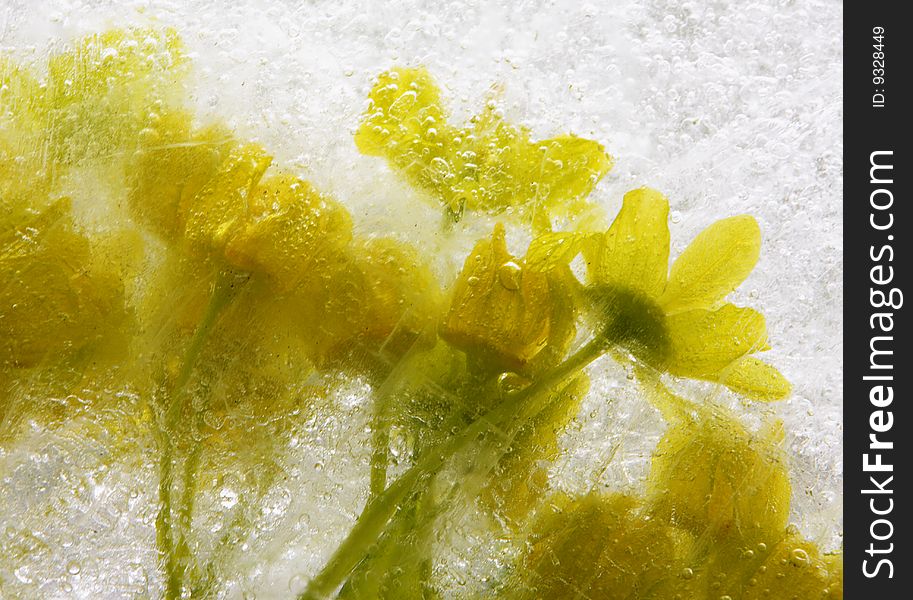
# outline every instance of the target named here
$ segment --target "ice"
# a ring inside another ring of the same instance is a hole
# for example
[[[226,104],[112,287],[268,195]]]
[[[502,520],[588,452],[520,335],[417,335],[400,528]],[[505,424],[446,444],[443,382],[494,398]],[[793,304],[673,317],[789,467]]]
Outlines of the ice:
[[[342,202],[351,211],[357,234],[392,234],[434,254],[436,276],[451,282],[476,239],[490,234],[492,221],[479,220],[456,232],[446,247],[438,238],[440,214],[381,160],[360,154],[352,141],[373,77],[392,66],[426,66],[441,86],[456,122],[480,111],[494,86],[506,120],[527,125],[538,139],[569,132],[600,141],[618,162],[592,195],[613,216],[625,191],[644,184],[661,190],[671,199],[672,256],[676,256],[707,225],[725,216],[749,212],[759,220],[764,240],[759,265],[730,299],[765,314],[773,348],[766,356],[794,385],[792,398],[776,405],[749,405],[731,393],[705,383],[675,382],[676,389],[712,396],[756,425],[767,413],[783,418],[793,495],[790,517],[804,536],[831,550],[840,547],[842,499],[842,162],[842,6],[825,0],[736,2],[622,1],[608,3],[532,0],[523,2],[397,1],[362,3],[346,0],[300,3],[263,0],[227,3],[208,0],[11,1],[0,10],[0,50],[32,62],[86,34],[128,24],[176,27],[189,50],[194,69],[189,95],[200,120],[227,120],[241,138],[260,142],[283,164]],[[153,432],[134,418],[144,404],[127,390],[105,390],[119,400],[60,401],[71,416],[62,422],[28,421],[12,437],[0,426],[0,598],[161,598],[164,582],[156,557],[157,457]],[[313,375],[309,383],[334,389],[323,404],[290,415],[288,422],[251,411],[243,414],[282,440],[268,487],[252,497],[263,474],[259,459],[229,446],[212,458],[231,467],[205,476],[194,516],[202,556],[212,554],[225,534],[233,543],[217,570],[219,598],[283,598],[301,592],[348,532],[367,499],[371,437],[369,381],[334,381],[330,375]],[[592,388],[560,440],[562,454],[547,467],[551,487],[575,493],[608,488],[641,493],[654,447],[665,427],[659,413],[641,400],[625,368],[604,357],[591,368]],[[447,535],[435,541],[434,578],[451,597],[472,597],[490,590],[519,550],[472,511],[449,516]],[[110,215],[93,213],[92,202],[107,193],[103,185],[91,190],[75,182],[86,196],[73,201],[91,227],[103,228]],[[391,479],[404,471],[410,459],[408,444],[394,434]],[[0,393],[21,399],[30,392],[19,384]],[[512,252],[522,253],[528,238],[509,239]],[[241,510],[249,512],[233,534],[232,523]],[[307,397],[304,388],[288,392],[290,397]]]

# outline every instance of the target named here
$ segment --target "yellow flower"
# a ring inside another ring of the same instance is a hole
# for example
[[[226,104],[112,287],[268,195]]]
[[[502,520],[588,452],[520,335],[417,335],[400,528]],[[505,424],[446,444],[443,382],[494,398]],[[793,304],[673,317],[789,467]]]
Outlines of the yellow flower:
[[[395,353],[402,352],[437,315],[438,287],[423,261],[406,246],[389,239],[368,240],[353,237],[351,215],[337,200],[319,192],[307,182],[285,172],[266,175],[273,159],[259,144],[240,144],[220,126],[193,130],[189,115],[180,111],[162,115],[155,127],[147,131],[129,167],[129,203],[134,215],[167,242],[180,244],[203,263],[259,275],[270,283],[271,293],[280,294],[301,325],[308,348],[306,354],[320,367],[341,362],[356,350],[373,354],[382,348]]]
[[[657,369],[674,375],[723,383],[735,391],[756,400],[777,400],[789,395],[790,385],[777,370],[749,355],[769,349],[764,317],[753,309],[738,307],[723,300],[750,274],[758,258],[761,241],[759,228],[754,218],[744,215],[722,219],[701,232],[668,270],[669,247],[668,200],[658,192],[645,187],[625,194],[622,209],[607,232],[590,238],[584,251],[587,258],[591,297],[595,304],[608,341]]]
[[[135,144],[140,133],[154,121],[163,108],[177,105],[189,64],[181,41],[174,29],[131,28],[111,30],[79,39],[72,50],[51,55],[48,62],[47,81],[40,96],[40,110],[46,120],[47,151],[51,160],[61,164],[75,164],[86,158],[103,158],[107,161]]]
[[[530,214],[536,223],[547,229],[548,215],[577,216],[587,205],[584,199],[613,164],[600,143],[570,135],[564,135],[533,142],[527,129],[507,124],[496,112],[493,103],[489,103],[484,113],[472,119],[469,127],[456,127],[448,122],[438,88],[426,70],[398,68],[381,74],[369,95],[371,104],[355,137],[356,144],[364,154],[384,157],[412,183],[429,193],[458,219],[463,209],[500,213],[511,207]]]
[[[781,445],[783,433],[779,423],[770,423],[757,434],[749,433],[735,417],[718,408],[694,407],[666,394],[661,401],[677,419],[658,445],[647,482],[648,497],[640,498],[618,494],[591,493],[574,499],[560,492],[549,498],[534,521],[530,543],[517,570],[521,580],[511,587],[510,598],[638,598],[662,600],[673,598],[805,598],[823,600],[842,598],[842,555],[822,553],[817,545],[801,538],[794,528],[786,526],[791,492]]]
[[[438,317],[438,286],[427,265],[413,248],[388,238],[371,239],[356,239],[341,252],[329,254],[304,275],[298,287],[286,297],[288,308],[294,312],[309,347],[308,355],[319,368],[348,363],[350,358],[375,358],[379,355],[401,356],[422,332],[433,325]]]
[[[545,513],[534,522],[531,543],[518,573],[522,581],[512,587],[508,597],[546,599],[590,598],[617,599],[664,597],[654,595],[657,587],[670,580],[675,581],[687,563],[680,558],[686,554],[692,543],[691,536],[657,519],[650,518],[636,498],[617,493],[607,494],[594,492],[574,499],[560,492],[547,500]]]
[[[165,240],[174,241],[184,235],[184,225],[180,208],[189,206],[198,193],[216,176],[221,166],[237,143],[227,131],[216,126],[195,130],[192,126],[192,116],[183,110],[161,114],[153,125],[144,130],[137,149],[126,166],[128,201],[132,213],[139,221]]]
[[[791,490],[782,443],[783,435],[782,423],[769,423],[757,435],[747,431],[736,418],[720,408],[700,406],[696,416],[682,413],[666,432],[654,451],[648,486],[657,515],[691,531],[696,535],[709,535],[712,539],[749,545],[777,540],[786,527],[789,513]]]
[[[352,226],[350,214],[335,200],[318,192],[307,182],[287,174],[280,174],[263,180],[249,197],[249,220],[227,244],[225,254],[230,263],[244,270],[266,272],[281,291],[293,290],[314,271],[322,268],[322,263],[345,249],[352,240]]]
[[[70,215],[70,200],[62,197],[38,214],[26,209],[13,214],[15,221],[0,220],[0,369],[7,367],[31,367],[41,364],[46,358],[58,362],[66,355],[108,337],[126,318],[123,286],[118,276],[109,268],[101,268],[88,239],[76,230]]]
[[[507,251],[504,226],[497,224],[491,238],[479,241],[466,260],[462,271],[455,284],[450,308],[441,327],[441,336],[449,343],[501,369],[518,369],[533,359],[548,344],[550,331],[550,316],[553,302],[548,275],[524,268],[523,261],[514,257]]]

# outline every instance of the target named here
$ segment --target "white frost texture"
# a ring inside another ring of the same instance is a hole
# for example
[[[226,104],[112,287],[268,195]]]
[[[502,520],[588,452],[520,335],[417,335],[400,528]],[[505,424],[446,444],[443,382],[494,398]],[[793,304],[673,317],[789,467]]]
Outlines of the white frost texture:
[[[671,256],[676,257],[700,230],[722,217],[747,213],[757,217],[764,239],[758,266],[730,299],[765,314],[773,350],[765,355],[794,385],[788,401],[751,405],[718,385],[675,381],[678,390],[708,393],[752,423],[769,414],[784,420],[793,497],[790,521],[809,539],[832,551],[842,543],[842,4],[834,0],[691,1],[663,0],[468,2],[461,0],[323,1],[102,0],[5,0],[0,10],[0,50],[31,62],[83,35],[129,24],[175,27],[193,60],[193,104],[199,117],[226,120],[242,137],[264,144],[277,159],[347,205],[358,232],[384,232],[433,249],[441,212],[415,198],[416,193],[381,159],[360,155],[352,139],[374,77],[392,66],[425,66],[441,86],[453,120],[477,113],[496,87],[507,121],[528,126],[536,139],[570,132],[602,143],[617,162],[591,195],[611,217],[619,210],[624,191],[644,185],[661,190],[671,200]],[[0,439],[0,546],[20,559],[0,558],[0,598],[160,598],[164,583],[155,555],[156,471],[154,444],[148,439],[107,444],[104,430],[86,437],[86,416],[50,430],[31,422],[10,445]],[[281,456],[283,475],[264,496],[251,532],[221,574],[220,598],[290,598],[303,589],[351,527],[366,499],[370,434],[366,383],[336,382],[331,399],[292,432]],[[632,392],[624,367],[602,360],[590,368],[593,385],[573,423],[561,434],[562,455],[548,468],[551,487],[575,493],[598,488],[640,491],[664,423],[657,412]],[[441,545],[434,572],[444,589],[464,589],[453,597],[477,597],[510,557],[508,544],[466,518]],[[237,504],[240,485],[229,473],[200,494],[194,524],[219,536],[221,513]],[[476,239],[491,231],[489,221],[457,235],[451,261],[438,259],[438,275],[451,278]],[[511,239],[511,249],[522,252],[525,239]]]

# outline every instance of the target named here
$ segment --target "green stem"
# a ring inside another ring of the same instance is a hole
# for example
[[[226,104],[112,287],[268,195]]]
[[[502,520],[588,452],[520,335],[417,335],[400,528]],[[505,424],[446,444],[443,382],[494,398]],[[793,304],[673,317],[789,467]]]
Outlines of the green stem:
[[[173,500],[172,493],[176,455],[176,441],[184,400],[184,392],[207,337],[219,316],[235,295],[237,280],[233,273],[222,272],[218,276],[207,308],[186,350],[181,369],[168,391],[169,403],[162,422],[158,426],[157,436],[161,450],[159,461],[159,511],[156,518],[156,542],[159,553],[164,559],[165,589],[165,600],[174,600],[181,597],[186,559],[188,552],[183,534],[180,546],[176,546],[172,518]],[[186,518],[186,527],[189,531],[194,489],[185,488],[183,500],[179,509],[179,517]],[[194,482],[195,464],[187,464],[185,468],[184,478],[185,486],[195,487]],[[189,458],[188,463],[196,462]]]
[[[414,492],[420,483],[436,473],[447,460],[476,440],[479,436],[490,433],[508,436],[544,409],[549,398],[546,392],[583,368],[602,354],[605,349],[604,340],[596,338],[540,379],[473,422],[458,434],[423,453],[422,457],[386,490],[369,501],[347,537],[338,548],[324,568],[313,578],[298,600],[316,600],[329,597],[343,582],[350,572],[369,552],[404,499]]]
[[[180,597],[180,586],[179,579],[173,575],[177,570],[177,563],[174,548],[171,518],[171,485],[173,465],[173,450],[167,442],[163,445],[159,460],[159,482],[158,491],[160,508],[156,518],[156,543],[160,556],[164,558],[165,584],[165,598],[169,600]],[[162,439],[167,438],[163,431]]]
[[[373,449],[370,464],[371,469],[370,475],[369,498],[373,498],[382,493],[386,486],[387,467],[389,459],[389,430],[385,398],[379,396],[375,401],[372,423],[373,434],[372,439]]]
[[[209,333],[224,309],[234,297],[238,289],[239,281],[236,275],[230,272],[221,272],[218,276],[207,308],[186,351],[181,370],[172,387],[171,401],[165,420],[166,426],[175,424],[180,416],[181,409],[183,405],[182,392],[190,377]]]
[[[418,567],[419,590],[420,597],[425,598],[427,591],[431,589],[432,555],[432,530],[430,526],[434,522],[437,512],[435,504],[435,499],[431,493],[421,493],[417,499],[412,518],[412,527],[416,540],[417,555],[420,561]]]
[[[434,330],[429,330],[422,333],[413,343],[410,349],[396,363],[388,372],[374,394],[374,413],[372,419],[372,454],[370,462],[370,473],[369,500],[382,493],[386,486],[389,457],[390,423],[390,414],[391,403],[399,389],[404,376],[412,372],[414,359],[426,349],[434,336]]]
[[[692,412],[695,407],[693,403],[673,393],[662,381],[658,373],[640,364],[634,363],[634,373],[642,388],[645,392],[648,400],[661,414],[666,421],[671,423],[690,420]]]
[[[182,481],[182,490],[180,502],[177,510],[178,536],[175,548],[175,562],[182,567],[182,572],[186,572],[190,559],[189,536],[192,526],[192,518],[196,495],[196,477],[201,455],[200,445],[196,445],[190,452],[189,456],[184,460],[184,469]]]

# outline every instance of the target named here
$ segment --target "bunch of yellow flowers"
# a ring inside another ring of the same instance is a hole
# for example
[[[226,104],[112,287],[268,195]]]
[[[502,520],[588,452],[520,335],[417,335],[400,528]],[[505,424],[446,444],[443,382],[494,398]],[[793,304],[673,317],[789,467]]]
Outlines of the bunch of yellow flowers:
[[[776,368],[755,356],[770,349],[764,315],[726,300],[754,269],[761,251],[761,229],[751,215],[728,216],[706,228],[670,265],[669,199],[646,186],[628,192],[612,224],[595,227],[592,192],[614,163],[600,143],[569,134],[536,141],[529,130],[506,122],[493,101],[466,125],[450,123],[438,86],[423,68],[395,68],[376,77],[354,142],[362,154],[380,157],[445,215],[444,237],[464,219],[494,219],[492,234],[476,241],[457,274],[442,277],[422,250],[391,236],[359,234],[345,205],[274,162],[264,146],[245,142],[221,124],[201,125],[184,105],[190,62],[174,30],[127,29],[90,36],[50,58],[45,74],[0,57],[0,422],[0,440],[12,438],[25,415],[41,415],[40,395],[114,386],[135,391],[143,400],[140,421],[153,433],[158,449],[159,499],[156,544],[167,599],[213,593],[233,538],[206,541],[193,525],[200,468],[226,469],[204,453],[226,447],[255,459],[264,476],[250,491],[250,504],[263,497],[279,471],[276,462],[285,425],[327,394],[312,377],[332,373],[365,378],[373,394],[370,498],[349,535],[299,597],[416,598],[439,595],[431,565],[442,515],[478,503],[487,517],[506,526],[521,549],[491,593],[510,598],[839,598],[843,593],[840,555],[825,554],[788,525],[791,492],[782,423],[769,417],[760,431],[749,431],[736,414],[708,400],[681,399],[667,387],[678,377],[718,384],[749,400],[769,402],[788,398],[791,386]],[[559,436],[574,418],[590,384],[584,368],[605,355],[633,371],[641,393],[665,418],[669,427],[655,449],[644,495],[597,492],[577,497],[550,491],[547,465],[560,454]],[[89,211],[113,218],[107,229],[92,225],[71,191],[82,185],[101,191]],[[388,480],[393,433],[409,448],[394,480]],[[508,236],[526,228],[532,241],[523,256],[509,252]],[[251,522],[240,512],[227,530],[244,531]]]

